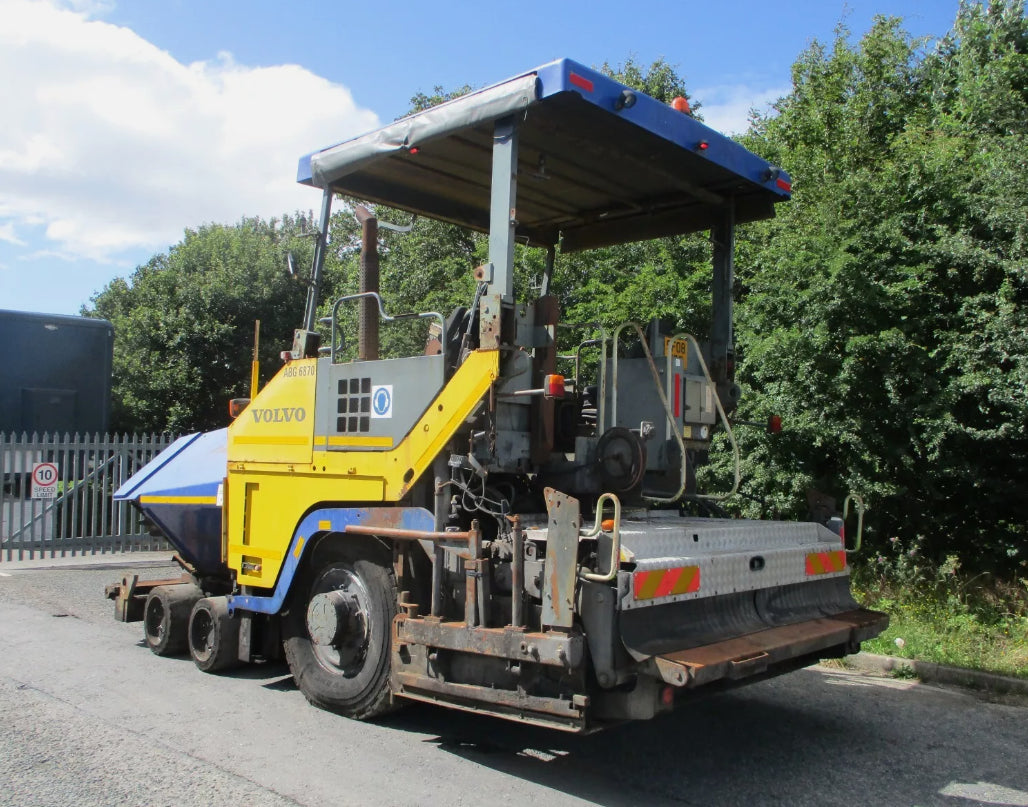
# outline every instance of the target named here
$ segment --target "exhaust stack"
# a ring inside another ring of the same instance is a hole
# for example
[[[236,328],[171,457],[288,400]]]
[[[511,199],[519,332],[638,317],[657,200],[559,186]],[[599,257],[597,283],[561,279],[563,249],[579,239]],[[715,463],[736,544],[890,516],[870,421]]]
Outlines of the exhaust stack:
[[[355,210],[355,217],[362,227],[359,278],[359,293],[371,292],[379,293],[380,277],[378,246],[378,218],[362,205],[356,205]],[[365,298],[360,301],[358,324],[358,360],[379,360],[379,315],[377,303],[373,298]]]

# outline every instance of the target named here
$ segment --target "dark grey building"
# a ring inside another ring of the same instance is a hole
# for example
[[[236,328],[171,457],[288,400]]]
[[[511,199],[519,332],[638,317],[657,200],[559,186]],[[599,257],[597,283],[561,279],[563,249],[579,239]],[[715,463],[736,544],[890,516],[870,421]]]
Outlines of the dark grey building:
[[[0,310],[0,433],[22,432],[79,433],[107,432],[109,426],[114,328],[109,321],[83,317]]]

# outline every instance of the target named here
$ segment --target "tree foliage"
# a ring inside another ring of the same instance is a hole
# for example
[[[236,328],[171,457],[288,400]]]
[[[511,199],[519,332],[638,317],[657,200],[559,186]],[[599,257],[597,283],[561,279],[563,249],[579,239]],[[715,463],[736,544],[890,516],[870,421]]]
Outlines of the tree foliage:
[[[112,428],[123,431],[187,431],[220,427],[226,424],[228,399],[248,395],[255,319],[261,319],[261,368],[265,379],[279,366],[278,353],[291,342],[292,330],[298,326],[306,294],[306,284],[286,274],[287,252],[294,252],[296,266],[308,264],[313,245],[306,233],[316,228],[308,215],[297,215],[275,220],[246,219],[234,226],[208,225],[186,232],[183,241],[137,268],[128,279],[115,279],[96,295],[82,313],[109,319],[115,326],[113,377]]]
[[[870,502],[872,544],[894,539],[931,556],[957,551],[969,565],[1010,569],[1026,562],[1028,511],[1025,482],[1028,465],[1028,353],[1026,260],[1028,129],[1028,34],[1023,1],[962,5],[952,32],[936,44],[913,41],[894,19],[879,18],[858,44],[841,27],[831,48],[814,43],[793,68],[793,89],[771,115],[757,118],[745,144],[786,168],[793,175],[795,196],[774,221],[750,228],[741,251],[737,341],[752,414],[782,413],[790,429],[782,440],[750,440],[749,491],[772,509],[792,512],[807,485],[864,491]]]

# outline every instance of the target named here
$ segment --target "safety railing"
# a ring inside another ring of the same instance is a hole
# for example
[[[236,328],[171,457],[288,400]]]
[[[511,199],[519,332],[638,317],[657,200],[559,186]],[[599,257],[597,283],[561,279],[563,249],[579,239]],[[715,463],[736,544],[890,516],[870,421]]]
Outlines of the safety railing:
[[[356,294],[342,296],[334,302],[331,316],[321,318],[318,323],[331,326],[330,345],[320,350],[321,354],[330,356],[333,364],[340,361],[344,345],[342,330],[339,326],[339,312],[342,305],[370,298],[376,302],[380,320],[387,323],[424,319],[435,319],[439,325],[440,338],[445,330],[445,321],[441,313],[435,312],[404,313],[391,316],[386,313],[380,295],[375,292],[363,292]]]

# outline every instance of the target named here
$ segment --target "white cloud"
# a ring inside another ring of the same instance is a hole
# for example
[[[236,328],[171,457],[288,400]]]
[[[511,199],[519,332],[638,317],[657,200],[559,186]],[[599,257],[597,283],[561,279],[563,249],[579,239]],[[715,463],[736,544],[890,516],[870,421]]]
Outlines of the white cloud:
[[[86,16],[97,16],[111,11],[115,6],[114,0],[63,0],[63,3],[59,0],[54,4],[60,7],[65,7],[82,14]]]
[[[760,88],[745,84],[732,84],[699,88],[693,94],[702,104],[700,111],[706,125],[727,134],[737,134],[745,132],[749,125],[749,115],[751,108],[766,113],[773,103],[790,92],[791,86]]]
[[[0,240],[16,246],[25,246],[26,242],[17,237],[15,231],[13,222],[0,223]]]
[[[207,222],[233,222],[245,215],[271,216],[319,205],[318,194],[294,182],[298,156],[379,125],[375,113],[357,106],[348,90],[295,65],[249,67],[236,64],[227,53],[214,60],[185,65],[128,29],[90,18],[110,7],[101,0],[0,0],[0,105],[5,123],[0,129],[0,240],[18,243],[15,227],[43,225],[47,249],[65,255],[108,261],[127,249],[162,249],[180,239],[183,229]]]

